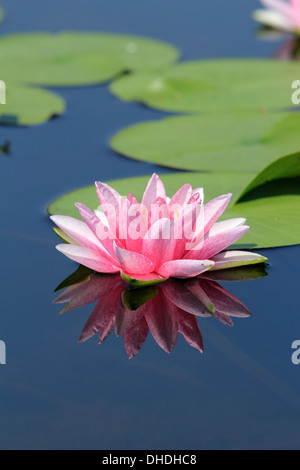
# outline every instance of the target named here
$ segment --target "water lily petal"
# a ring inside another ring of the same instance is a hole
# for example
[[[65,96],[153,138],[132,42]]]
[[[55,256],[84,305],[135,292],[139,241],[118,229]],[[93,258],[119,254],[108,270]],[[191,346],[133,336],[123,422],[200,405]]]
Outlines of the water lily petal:
[[[178,311],[179,332],[182,334],[189,345],[197,349],[202,353],[204,351],[202,335],[198,324],[197,319],[194,315],[186,313],[182,311]]]
[[[96,209],[94,211],[95,214],[105,226],[109,227],[109,225],[105,214],[101,206],[101,205]]]
[[[218,222],[216,222],[206,235],[208,237],[216,235],[219,233],[224,232],[236,227],[241,226],[245,223],[246,219],[244,218],[232,218],[234,219],[229,219]]]
[[[143,316],[134,326],[125,332],[123,336],[126,350],[129,359],[133,358],[139,351],[144,343],[147,337],[149,330],[148,324]]]
[[[203,272],[208,270],[212,267],[214,263],[207,259],[203,260],[189,259],[181,259],[177,260],[173,260],[165,263],[156,270],[162,276],[166,278],[173,277],[185,278],[197,276]]]
[[[228,251],[223,252],[216,255],[211,258],[215,263],[212,269],[212,271],[225,269],[254,264],[266,262],[268,259],[265,257],[255,253],[243,251],[228,250]]]
[[[290,19],[278,12],[273,10],[255,10],[252,15],[254,20],[261,24],[266,25],[270,27],[284,31],[290,31],[293,27]]]
[[[185,184],[174,194],[169,203],[169,207],[170,211],[172,211],[172,207],[177,209],[178,208],[183,207],[188,201],[192,195],[192,187],[189,183]]]
[[[186,259],[209,259],[213,256],[225,249],[240,238],[249,230],[250,226],[240,226],[229,230],[225,232],[218,233],[204,240],[203,246],[199,250],[195,249],[189,251],[184,257]]]
[[[152,335],[157,344],[165,351],[169,353],[172,351],[176,344],[178,336],[178,323],[177,314],[178,310],[177,307],[170,302],[159,292],[157,296],[150,300],[147,304],[148,308],[145,314],[145,318]]]
[[[164,218],[170,218],[170,212],[169,207],[166,201],[160,197],[158,197],[155,201],[155,203],[151,205],[151,209],[149,215],[149,224],[152,225],[157,221]]]
[[[61,315],[70,311],[95,302],[112,290],[116,286],[121,286],[122,282],[119,275],[100,275],[93,273],[89,280],[80,284],[70,286],[62,292],[59,295],[52,303],[63,303],[68,302],[67,304],[58,314]]]
[[[233,327],[234,325],[234,324],[230,316],[227,314],[221,313],[223,312],[216,311],[213,317],[222,323],[230,327]]]
[[[166,200],[166,195],[165,188],[163,183],[157,174],[154,173],[150,179],[148,183],[142,198],[142,204],[143,206],[144,204],[149,214],[151,209],[151,205],[155,203],[155,200],[159,197],[160,197],[165,200]]]
[[[96,214],[82,203],[77,203],[75,204],[82,218],[86,224],[89,228],[94,234],[100,242],[100,243],[108,254],[111,255],[111,259],[116,261],[116,260],[113,248],[113,241],[116,241],[116,243],[120,244],[119,240],[115,237],[114,233],[110,229],[110,228],[103,224],[103,222],[98,218]]]
[[[173,259],[175,249],[178,243],[181,243],[181,240],[176,240],[174,237],[174,223],[171,219],[164,218],[156,221],[149,229],[144,238],[142,242],[141,251],[142,254],[147,257],[153,262],[154,270],[156,270],[159,266],[165,262]]]
[[[202,203],[204,203],[204,188],[202,187],[197,187],[199,188],[194,188],[192,192],[192,195],[194,195],[198,193],[200,197]]]
[[[98,272],[107,273],[115,273],[120,271],[119,267],[108,262],[106,258],[100,254],[100,252],[87,247],[65,244],[56,245],[56,249],[64,254],[71,259],[89,268]]]
[[[232,194],[228,193],[229,194],[222,195],[218,197],[213,199],[204,205],[204,235],[209,231],[218,218],[222,215],[226,208],[231,198]]]
[[[103,330],[114,321],[116,314],[117,307],[122,287],[118,285],[110,291],[106,292],[106,294],[104,298],[98,302],[89,318],[88,319],[83,329],[80,337],[78,342],[80,343],[85,341],[99,332]]]
[[[95,184],[98,197],[102,208],[105,214],[110,228],[115,235],[119,238],[119,230],[120,214],[122,210],[123,206],[124,200],[120,194],[106,183],[96,182]]]
[[[84,222],[69,216],[55,215],[50,217],[50,218],[59,228],[73,239],[80,245],[85,246],[96,249],[98,248],[102,249],[102,246],[98,239]]]
[[[153,272],[153,264],[151,260],[145,256],[139,253],[120,248],[114,242],[114,251],[121,267],[124,272],[131,274],[137,273],[140,274],[147,274]]]
[[[208,308],[203,301],[203,298],[199,298],[199,296],[195,296],[193,292],[189,289],[186,282],[182,282],[182,280],[173,279],[169,279],[167,283],[162,284],[162,290],[164,294],[169,300],[171,302],[179,308],[184,311],[197,316],[206,317],[210,317],[214,312],[213,306],[210,301],[210,304]],[[207,296],[205,296],[206,301]]]
[[[292,15],[292,10],[291,5],[281,0],[261,0],[261,3],[267,8],[269,8],[283,14],[283,15],[290,16]]]
[[[251,313],[241,301],[236,297],[215,282],[207,280],[202,282],[202,288],[211,299],[215,307],[216,311],[226,314],[230,316],[239,317],[247,317],[251,315]]]
[[[116,310],[115,326],[115,330],[116,336],[120,336],[133,327],[144,315],[148,306],[145,304],[141,306],[134,311],[130,310],[125,306],[121,296],[120,296],[118,305]]]

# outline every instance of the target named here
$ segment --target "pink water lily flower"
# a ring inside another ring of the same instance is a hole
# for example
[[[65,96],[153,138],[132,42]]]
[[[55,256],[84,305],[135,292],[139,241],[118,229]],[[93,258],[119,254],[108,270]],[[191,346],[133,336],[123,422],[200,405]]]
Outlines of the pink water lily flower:
[[[292,32],[298,34],[300,33],[300,0],[261,0],[261,3],[267,8],[264,10],[256,10],[253,14],[253,18],[257,21],[267,26],[287,32]]]
[[[208,270],[215,270],[263,262],[267,259],[255,253],[239,251],[222,251],[238,240],[249,229],[243,217],[217,222],[229,203],[232,194],[221,195],[204,205],[203,201],[204,197],[202,188],[193,189],[190,184],[185,184],[169,199],[166,195],[165,187],[158,175],[153,174],[148,183],[140,203],[131,193],[125,198],[107,184],[100,182],[95,183],[102,211],[93,211],[81,203],[75,203],[83,221],[68,216],[56,215],[50,218],[60,228],[60,236],[68,243],[57,245],[57,249],[71,259],[97,272],[106,273],[120,273],[125,282],[133,284],[140,282],[159,282],[171,277],[180,278],[194,277]]]

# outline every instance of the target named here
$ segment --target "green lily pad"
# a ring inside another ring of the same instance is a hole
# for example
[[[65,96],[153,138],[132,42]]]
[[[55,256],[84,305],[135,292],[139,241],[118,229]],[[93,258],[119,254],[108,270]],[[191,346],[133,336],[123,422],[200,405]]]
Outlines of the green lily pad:
[[[222,219],[237,217],[245,217],[251,229],[238,241],[231,247],[242,249],[255,249],[300,244],[300,178],[284,178],[275,180],[257,186],[247,193],[240,202],[234,203],[223,214]],[[214,197],[230,192],[233,194],[232,201],[237,200],[246,186],[250,185],[253,178],[250,174],[242,173],[177,173],[163,176],[168,196],[174,194],[179,187],[188,182],[194,187],[204,186],[205,202],[207,202]],[[55,200],[48,207],[49,214],[64,214],[80,218],[77,210],[74,206],[75,202],[81,202],[93,209],[97,208],[99,203],[94,186],[92,185],[67,194]],[[134,188],[134,195],[140,199],[149,179],[149,176],[111,181],[107,182],[122,194],[126,194]]]
[[[7,125],[33,125],[40,124],[48,120],[52,117],[63,113],[65,109],[65,102],[63,98],[52,92],[46,90],[10,83],[6,85],[6,105],[0,105],[0,123]]]
[[[200,171],[221,171],[257,173],[275,159],[288,153],[297,152],[300,148],[299,134],[300,122],[300,113],[294,113],[275,113],[257,114],[201,115],[169,117],[156,122],[145,122],[134,125],[120,131],[111,139],[110,144],[115,151],[134,159],[155,163],[171,168]]]
[[[282,61],[276,60],[250,59],[216,59],[208,60],[187,61],[177,64],[159,72],[144,72],[120,78],[112,83],[110,89],[113,94],[126,101],[138,101],[155,108],[167,111],[186,112],[201,112],[213,114],[219,112],[240,111],[244,112],[291,107],[291,85],[299,73],[299,64],[292,62],[285,62],[283,67]]]
[[[160,67],[168,65],[177,59],[179,54],[175,47],[163,42],[137,36],[99,33],[95,32],[84,32],[67,31],[59,33],[50,33],[42,32],[13,34],[2,37],[0,41],[1,78],[6,81],[21,81],[25,83],[54,86],[84,85],[101,83],[113,78],[121,73],[151,67]]]
[[[250,193],[251,195],[251,191],[260,186],[271,181],[280,179],[285,178],[292,178],[300,176],[300,152],[296,152],[296,153],[284,156],[274,161],[269,165],[262,170],[246,187],[239,196],[236,202],[241,201],[248,193],[248,198]]]

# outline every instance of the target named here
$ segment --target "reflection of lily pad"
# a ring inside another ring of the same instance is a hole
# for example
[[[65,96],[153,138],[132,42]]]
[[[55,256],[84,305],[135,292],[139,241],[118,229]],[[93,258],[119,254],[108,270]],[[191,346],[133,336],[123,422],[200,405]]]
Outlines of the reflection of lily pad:
[[[154,287],[142,287],[138,289],[127,289],[122,292],[122,299],[123,303],[126,307],[128,309],[132,311],[136,310],[148,301],[157,295],[158,289]]]
[[[173,46],[166,43],[142,37],[93,32],[70,32],[54,33],[43,32],[11,34],[0,39],[1,79],[8,81],[20,81],[33,84],[58,86],[75,85],[84,85],[104,82],[123,72],[144,68],[166,66],[178,58],[178,52]]]
[[[8,84],[6,91],[6,105],[0,105],[0,123],[8,125],[30,125],[43,123],[54,115],[58,115],[64,112],[65,106],[64,99],[50,91],[13,84]]]
[[[64,289],[68,287],[80,284],[85,282],[89,280],[91,275],[93,272],[92,270],[82,265],[79,265],[78,269],[58,285],[54,292]]]
[[[152,72],[146,72],[120,78],[111,85],[111,91],[122,100],[129,101],[139,101],[151,107],[168,111],[193,112],[198,111],[212,113],[221,112],[273,109],[291,106],[291,85],[299,73],[299,64],[273,60],[251,59],[216,59],[183,62],[156,73]]]
[[[146,122],[131,126],[119,132],[112,138],[111,143],[112,148],[122,154],[135,159],[159,164],[169,167],[190,170],[221,171],[256,172],[275,159],[283,155],[300,149],[299,131],[300,125],[300,113],[268,113],[266,114],[247,114],[242,116],[238,114],[225,115],[198,115],[173,117],[154,122]]]
[[[245,217],[251,228],[233,247],[252,249],[291,245],[300,243],[300,183],[299,178],[287,178],[280,180],[274,180],[253,188],[247,195],[248,201],[244,196],[243,201],[234,204],[225,211],[223,218]],[[229,192],[233,193],[232,201],[236,200],[243,190],[252,180],[251,175],[244,173],[178,173],[169,175],[164,175],[163,180],[169,195],[174,194],[178,188],[188,181],[195,187],[203,185],[204,189],[206,202],[216,196]],[[73,205],[79,201],[94,209],[98,207],[99,203],[94,186],[89,186],[70,193],[54,201],[48,208],[49,214],[63,214],[80,218],[77,210]],[[108,182],[123,195],[134,188],[135,197],[141,198],[149,177],[142,177],[117,180]]]

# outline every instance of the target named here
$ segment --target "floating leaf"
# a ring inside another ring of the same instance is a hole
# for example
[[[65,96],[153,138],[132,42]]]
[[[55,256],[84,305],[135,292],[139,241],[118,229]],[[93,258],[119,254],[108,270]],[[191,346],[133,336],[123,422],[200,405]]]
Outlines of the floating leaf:
[[[243,111],[257,111],[288,107],[292,106],[291,97],[292,93],[291,86],[293,82],[299,74],[299,64],[292,62],[284,62],[277,60],[249,59],[216,59],[210,60],[186,61],[157,72],[145,72],[123,77],[113,82],[110,88],[112,92],[121,99],[127,101],[139,101],[149,106],[167,111],[186,112],[203,112],[213,114],[218,112]]]
[[[263,248],[292,245],[300,243],[300,182],[299,178],[288,178],[273,181],[264,185],[260,186],[250,193],[252,199],[234,204],[227,215],[231,217],[237,217],[241,216],[247,218],[247,223],[252,228],[241,238],[241,243],[236,243],[236,247],[254,248],[255,247]],[[250,196],[249,192],[246,196]]]
[[[275,180],[285,178],[291,178],[300,176],[300,152],[295,153],[281,157],[274,161],[260,172],[246,187],[239,196],[238,201],[242,200],[244,196],[251,191],[265,183]]]
[[[299,133],[300,123],[300,113],[269,113],[265,114],[246,114],[242,116],[238,114],[222,115],[199,115],[170,117],[154,122],[146,122],[137,124],[120,131],[111,140],[110,144],[115,151],[134,159],[155,163],[168,167],[189,170],[244,172],[255,173],[259,171],[275,159],[285,154],[298,151],[300,147]]]
[[[29,125],[40,124],[46,121],[53,116],[63,113],[65,109],[65,103],[63,98],[47,90],[14,84],[9,83],[6,87],[6,105],[0,105],[0,123],[8,125]]]
[[[136,36],[112,34],[106,34],[95,32],[81,32],[68,31],[59,33],[48,33],[44,32],[12,34],[2,37],[0,41],[1,78],[6,81],[20,81],[33,84],[57,86],[84,85],[100,83],[104,82],[123,72],[145,68],[166,66],[176,60],[179,54],[176,48],[164,42]]]
[[[300,243],[300,178],[285,178],[287,179],[274,180],[258,186],[247,193],[248,200],[244,200],[232,205],[225,212],[222,218],[245,217],[251,228],[234,246],[234,248],[254,249],[297,244]],[[205,202],[224,193],[233,192],[232,201],[237,200],[243,189],[251,183],[252,179],[251,175],[244,173],[177,173],[163,176],[163,180],[168,194],[173,194],[185,183],[189,182],[194,187],[204,186]],[[48,208],[49,214],[64,214],[80,218],[74,203],[80,201],[95,210],[99,204],[94,185],[92,185],[67,194],[51,203]],[[107,182],[122,194],[126,194],[134,188],[134,195],[140,199],[149,178],[149,176],[111,181]]]

